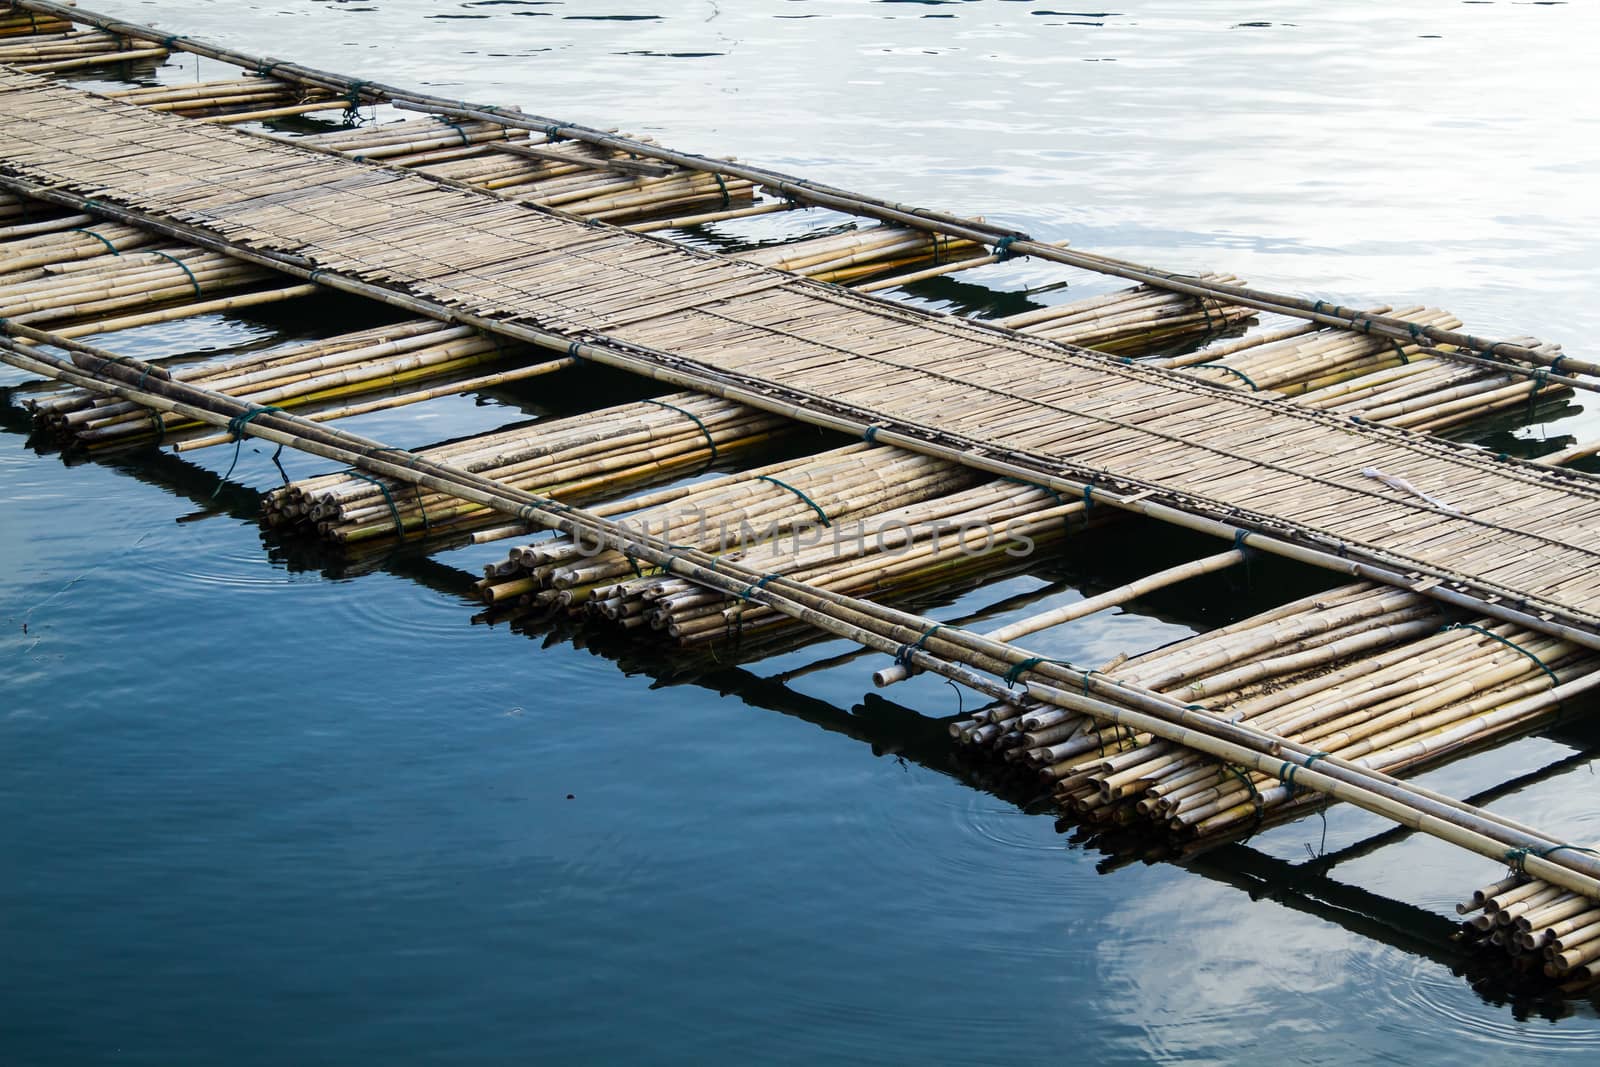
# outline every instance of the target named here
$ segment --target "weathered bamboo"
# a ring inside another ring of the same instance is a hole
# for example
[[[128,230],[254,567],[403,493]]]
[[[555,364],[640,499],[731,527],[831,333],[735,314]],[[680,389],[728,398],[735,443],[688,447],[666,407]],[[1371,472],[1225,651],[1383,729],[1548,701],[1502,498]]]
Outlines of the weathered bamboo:
[[[77,10],[49,0],[14,0],[13,6],[96,27],[112,34],[161,41],[180,49],[287,80],[348,95],[353,100],[387,100],[398,107],[543,133],[547,137],[581,141],[616,153],[658,160],[675,166],[738,179],[769,188],[784,197],[984,243],[1003,240],[1006,250],[1121,277],[1192,296],[1212,298],[1265,311],[1396,338],[1404,344],[1425,335],[1434,342],[1549,366],[1559,358],[1523,345],[1508,344],[1315,300],[1216,283],[1156,270],[1110,257],[1044,244],[1022,233],[969,218],[902,205],[803,180],[767,169],[673,151],[605,131],[503,108],[487,108],[236,51]],[[1600,374],[1600,367],[1588,361],[1564,359],[1568,373]]]
[[[756,587],[748,570],[708,568],[692,551],[680,552],[652,538],[639,539],[620,529],[568,509],[554,511],[536,496],[512,494],[471,475],[409,459],[404,464],[378,455],[389,452],[377,443],[274,413],[262,414],[227,397],[173,382],[145,368],[130,367],[61,340],[93,373],[88,375],[68,361],[39,352],[25,352],[8,341],[3,350],[7,361],[34,372],[49,372],[75,384],[94,387],[193,417],[232,422],[243,432],[367,466],[374,473],[415,478],[419,484],[431,481],[451,492],[572,533],[584,530],[712,587],[733,591],[748,583],[744,596],[795,612],[797,617],[887,651],[900,637],[915,632],[893,620],[914,618],[865,602],[813,594],[803,586],[781,580]],[[1304,784],[1487,855],[1498,855],[1508,841],[1524,843],[1523,864],[1536,876],[1600,900],[1600,882],[1579,871],[1598,865],[1563,854],[1538,855],[1530,850],[1552,845],[1551,839],[1513,829],[1504,818],[1433,798],[1432,794],[1360,772],[1359,768],[1329,757],[1317,770],[1299,764]],[[1032,682],[1029,693],[1071,710],[1088,712],[1136,729],[1170,735],[1170,739],[1265,772],[1288,751],[1282,742],[1261,738],[1242,728],[1184,712],[1170,720]],[[935,651],[912,651],[921,667],[939,669],[988,693],[998,688],[937,657],[936,652],[966,644],[984,644],[976,636],[953,631],[943,636],[923,634]],[[1039,674],[1081,678],[1086,692],[1094,683],[1093,677],[1043,663],[1030,669]],[[1165,708],[1161,703],[1114,686],[1109,688],[1137,704]],[[877,632],[856,623],[879,619],[886,628]],[[832,610],[820,611],[807,600]]]

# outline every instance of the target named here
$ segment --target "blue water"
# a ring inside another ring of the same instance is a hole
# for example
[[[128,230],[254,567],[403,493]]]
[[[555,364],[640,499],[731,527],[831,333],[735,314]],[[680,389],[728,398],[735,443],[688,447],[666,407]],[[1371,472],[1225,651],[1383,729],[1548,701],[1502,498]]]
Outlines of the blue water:
[[[228,451],[73,465],[29,450],[13,427],[0,441],[0,1063],[776,1061],[861,1063],[1283,1059],[1293,1063],[1595,1061],[1600,1032],[1591,1000],[1510,1000],[1445,938],[1451,902],[1498,875],[1492,865],[1424,838],[1354,848],[1384,825],[1338,807],[1191,863],[1098,867],[1106,858],[954,762],[937,720],[958,710],[953,690],[924,678],[869,700],[871,657],[791,675],[849,650],[829,642],[671,686],[580,646],[472,623],[471,577],[502,545],[336,578],[262,540],[247,491],[276,483],[265,452],[245,447],[231,489],[208,501]],[[1357,301],[1433,301],[1486,332],[1535,333],[1582,353],[1600,321],[1591,296],[1600,262],[1592,5],[1137,3],[1095,14],[1041,2],[461,3],[99,3],[103,10],[331,67],[523,106],[1024,226],[1039,236],[1167,265],[1230,270],[1267,285]],[[1527,739],[1425,776],[1459,796],[1528,774],[1495,808],[1582,841],[1600,838],[1589,742],[1570,732]],[[351,421],[350,428],[410,446],[537,414],[544,384],[511,402],[447,401]],[[1045,635],[1044,652],[1098,661],[1189,633],[1200,605],[1164,617],[1123,614]],[[213,318],[116,339],[138,355],[214,346],[339,323]],[[950,616],[1042,589],[1047,603],[1077,595],[1023,575],[939,609]],[[974,279],[1007,291],[1057,280],[1051,268],[1023,261],[988,269]],[[1528,438],[1600,432],[1581,400],[1558,422],[1517,428]],[[296,478],[321,468],[289,457]]]

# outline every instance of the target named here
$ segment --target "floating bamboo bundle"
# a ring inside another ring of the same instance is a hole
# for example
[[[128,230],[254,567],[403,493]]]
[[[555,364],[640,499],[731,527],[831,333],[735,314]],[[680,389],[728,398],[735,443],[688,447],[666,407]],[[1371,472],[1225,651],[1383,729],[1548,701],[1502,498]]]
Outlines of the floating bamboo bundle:
[[[737,404],[691,394],[673,394],[660,400],[627,404],[587,414],[535,423],[420,450],[420,455],[513,485],[568,501],[597,500],[701,470],[748,449],[772,441],[792,427],[791,423]],[[399,493],[400,486],[380,485],[345,471],[292,483],[267,495],[263,503],[263,521],[344,545],[396,537],[396,533],[456,534],[504,522],[494,511],[438,493]]]
[[[1470,899],[1457,905],[1457,913],[1465,917],[1461,931],[1467,940],[1506,953],[1520,970],[1541,970],[1544,975],[1582,988],[1600,978],[1600,902],[1515,872],[1474,892]]]
[[[466,327],[450,326],[429,320],[412,320],[275,351],[235,353],[215,360],[169,368],[173,378],[214,389],[260,404],[287,409],[346,405],[354,398],[447,377],[459,378],[484,364],[532,354],[527,347],[504,343]],[[64,442],[97,448],[191,441],[200,445],[229,439],[191,421],[155,414],[131,402],[102,400],[75,389],[56,397],[38,398],[31,403],[37,430]]]
[[[997,324],[1033,335],[1111,353],[1140,353],[1181,340],[1222,332],[1248,320],[1257,314],[1251,309],[1206,298],[1192,297],[1144,285],[1071,303],[1043,308],[995,320]],[[1201,281],[1238,285],[1243,282],[1231,274],[1200,274]]]
[[[938,263],[971,253],[978,246],[969,241],[949,238],[919,230],[885,224],[861,230],[850,229],[737,253],[733,258],[827,282],[850,284],[860,279],[930,261]]]
[[[734,551],[726,557],[763,574],[781,574],[816,588],[854,596],[896,597],[949,585],[1017,566],[1066,537],[1069,519],[1085,510],[1082,501],[1065,503],[1046,489],[997,480],[900,507],[812,529],[808,535],[777,536]],[[675,578],[649,575],[596,586],[585,603],[590,615],[632,629],[647,626],[686,647],[732,638],[741,641],[795,628],[795,620],[762,605],[751,605]]]
[[[188,117],[230,115],[238,121],[253,117],[274,117],[305,112],[314,108],[300,105],[317,105],[316,110],[344,105],[344,100],[333,100],[326,90],[309,90],[302,86],[274,78],[253,76],[183,84],[150,86],[107,93],[113,98],[152,110],[170,112]]]
[[[1556,700],[1538,700],[1557,686],[1600,669],[1596,656],[1557,639],[1487,620],[1446,625],[1437,605],[1406,591],[1358,583],[1299,600],[1238,623],[1105,667],[1106,675],[1326,753],[1392,774],[1434,762],[1494,738],[1525,731],[1555,712]],[[1018,704],[959,724],[952,731],[965,743],[990,747],[1054,785],[1056,803],[1075,816],[1120,824],[1148,820],[1180,835],[1209,835],[1248,827],[1297,800],[1293,782],[1231,768],[1177,745],[1103,727],[1079,714]]]
[[[823,538],[817,531],[842,530],[859,517],[892,511],[971,486],[977,475],[954,464],[894,449],[859,444],[728,476],[704,484],[597,509],[597,514],[627,514],[627,523],[673,541],[719,554],[756,550],[772,541]],[[622,597],[613,587],[628,578],[643,578],[638,568],[618,552],[589,553],[584,545],[566,538],[514,548],[504,562],[488,570],[478,590],[488,604],[505,604],[509,598],[523,597],[525,603],[581,605],[598,589],[605,590],[603,600]]]
[[[1160,362],[1233,389],[1277,392],[1312,407],[1420,431],[1439,432],[1495,411],[1530,403],[1537,397],[1566,389],[1524,368],[1504,371],[1452,360],[1430,348],[1353,331],[1299,326],[1269,332]],[[1392,312],[1420,325],[1454,330],[1460,326],[1458,318],[1437,309],[1411,307]],[[1516,342],[1556,356],[1561,349],[1532,338],[1518,338]]]
[[[171,302],[197,300],[208,294],[239,289],[278,277],[272,272],[218,253],[177,245],[120,252],[116,243],[142,244],[145,239],[119,232],[102,240],[81,234],[66,234],[47,251],[21,255],[0,264],[0,315],[33,325],[60,324]],[[74,259],[99,243],[103,254]]]
[[[25,10],[10,8],[0,9],[0,40],[7,38],[29,36],[35,37],[60,34],[73,30],[73,24],[66,20],[49,14],[41,15]]]
[[[103,64],[167,56],[167,50],[154,41],[123,37],[97,30],[83,30],[24,36],[14,33],[0,38],[0,63],[13,65],[28,73],[57,73]]]
[[[747,180],[644,163],[589,145],[555,141],[484,121],[454,123],[423,118],[296,138],[297,142],[359,159],[412,168],[443,178],[497,191],[514,190],[518,199],[595,220],[620,223],[709,205],[728,210],[735,201],[752,201],[756,185]]]

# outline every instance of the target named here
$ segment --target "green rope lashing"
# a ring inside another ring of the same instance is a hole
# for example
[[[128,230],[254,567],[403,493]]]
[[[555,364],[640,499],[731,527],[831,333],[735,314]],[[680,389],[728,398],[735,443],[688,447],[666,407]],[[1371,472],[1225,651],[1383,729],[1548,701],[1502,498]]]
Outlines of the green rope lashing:
[[[71,233],[81,233],[99,240],[113,256],[120,256],[121,252],[111,241],[99,233],[88,229],[75,229],[67,231]]]
[[[359,111],[362,101],[360,91],[370,83],[363,80],[352,81],[348,89],[344,119],[348,123],[353,122],[359,126],[362,122]],[[355,157],[359,160],[363,157]]]
[[[1294,779],[1299,766],[1289,761],[1284,761],[1281,765],[1276,776],[1290,791],[1291,796],[1297,794],[1302,788],[1295,783]]]
[[[1219,369],[1237,377],[1246,383],[1252,391],[1260,391],[1260,387],[1244,372],[1219,362],[1209,362],[1196,365],[1197,367]]]
[[[235,469],[240,457],[246,427],[253,419],[264,414],[283,410],[273,406],[260,406],[236,415],[229,420],[226,428],[235,445],[235,451],[226,472],[221,476],[216,487],[207,502],[215,500]],[[140,380],[141,386],[151,369],[148,365]]]
[[[874,425],[868,425],[863,434],[863,439],[869,444],[875,444],[876,436],[878,432],[878,427]]]
[[[1014,686],[1019,677],[1042,663],[1047,662],[1046,657],[1029,657],[1011,667],[1003,677],[1004,683],[1009,687]]]
[[[1409,365],[1409,355],[1398,339],[1390,338],[1391,344],[1395,351],[1397,356],[1403,365]]]
[[[177,266],[187,276],[197,299],[203,295],[200,284],[192,270],[180,260],[169,254],[155,250],[152,254],[165,259]]]
[[[1518,874],[1526,874],[1525,860],[1530,854],[1538,858],[1545,859],[1557,852],[1565,850],[1581,852],[1591,855],[1600,855],[1595,849],[1569,844],[1559,844],[1542,849],[1527,846],[1510,849],[1505,854],[1504,858],[1510,868]]]
[[[729,190],[722,174],[716,171],[711,172],[716,181],[721,191],[721,208],[727,208],[730,204],[731,200]]]
[[[1259,792],[1252,779],[1242,768],[1232,764],[1223,764],[1224,769],[1233,774],[1247,789],[1252,803],[1256,808],[1259,814],[1263,806],[1263,802]]]
[[[1532,372],[1531,377],[1533,383],[1529,393],[1525,420],[1532,420],[1535,414],[1536,403],[1540,392],[1548,383],[1549,373],[1546,368],[1538,368]]]
[[[422,491],[422,485],[419,483],[414,485],[414,493],[417,505],[419,509],[423,523],[424,536],[431,534],[431,521],[426,509]]]
[[[765,475],[759,475],[756,480],[766,481],[788,491],[796,496],[813,510],[818,516],[824,527],[831,527],[831,521],[822,508],[810,497],[804,492],[785,482],[773,477]]]
[[[460,124],[452,122],[448,122],[445,124],[454,129],[460,139],[463,146],[470,146],[472,142],[469,136],[465,130]]]
[[[1549,368],[1549,372],[1553,374],[1559,374],[1560,370],[1561,364],[1569,358],[1566,354],[1558,354],[1553,360]]]
[[[402,541],[406,540],[406,535],[400,513],[389,486],[377,478],[363,471],[352,469],[349,473],[354,477],[374,485],[379,489],[390,511],[398,539]]]
[[[1454,623],[1441,627],[1440,633],[1452,630],[1469,630],[1493,639],[1526,657],[1541,669],[1550,679],[1553,688],[1559,685],[1559,679],[1551,668],[1538,656],[1514,642],[1481,626],[1469,623]]]
[[[706,463],[698,473],[703,473],[711,468],[718,460],[718,450],[715,438],[700,417],[681,407],[665,402],[649,398],[645,403],[676,412],[692,420],[705,437],[709,450],[709,457]]]
[[[993,253],[996,257],[997,262],[1004,262],[1013,257],[1011,250],[1012,245],[1021,238],[1016,235],[1009,235],[1000,238],[994,246]]]
[[[752,593],[765,587],[766,583],[779,576],[774,573],[768,573],[746,587],[739,595],[742,601],[748,602],[753,599],[751,595]]]
[[[912,656],[919,651],[925,651],[925,643],[929,637],[942,628],[942,624],[934,624],[923,632],[915,642],[902,644],[894,655],[895,662],[905,669],[910,670],[912,666]]]

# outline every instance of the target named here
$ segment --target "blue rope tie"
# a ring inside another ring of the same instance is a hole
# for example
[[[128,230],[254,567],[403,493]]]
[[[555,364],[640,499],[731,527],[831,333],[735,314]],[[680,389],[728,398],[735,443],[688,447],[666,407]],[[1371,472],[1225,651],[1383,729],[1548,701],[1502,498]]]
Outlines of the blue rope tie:
[[[1014,234],[999,238],[994,247],[993,252],[998,262],[1004,262],[1013,257],[1011,246],[1020,238]]]
[[[578,359],[585,358],[580,354],[581,342],[575,340],[570,343],[567,348],[567,357]]]
[[[73,233],[81,233],[95,238],[101,242],[113,256],[120,256],[121,253],[112,242],[97,232],[87,229],[74,229],[67,231]]]
[[[1234,764],[1223,764],[1224,769],[1230,772],[1242,782],[1247,789],[1252,803],[1257,809],[1259,826],[1259,816],[1263,806],[1262,798],[1251,777],[1242,769]]]
[[[151,253],[167,260],[180,268],[188,278],[193,288],[195,296],[198,298],[202,296],[201,286],[192,270],[180,260],[169,254],[155,250]]]
[[[1092,509],[1095,505],[1092,495],[1095,486],[1091,483],[1084,486],[1083,495],[1083,500],[1086,510]]]
[[[693,413],[681,407],[663,401],[648,399],[642,402],[676,412],[692,420],[704,435],[710,451],[708,460],[698,473],[703,473],[716,463],[718,458],[718,450],[716,440],[703,421]]]
[[[378,487],[390,511],[396,531],[397,537],[403,541],[407,539],[401,516],[389,486],[377,478],[363,471],[352,469],[349,473],[354,477],[372,484]]]
[[[771,476],[761,475],[756,479],[768,482],[786,490],[793,494],[810,507],[819,517],[824,527],[831,527],[830,519],[821,507],[810,497],[802,491],[787,483]]]
[[[1526,657],[1536,665],[1550,678],[1553,688],[1559,685],[1559,680],[1551,668],[1538,656],[1514,642],[1483,627],[1469,623],[1454,623],[1441,627],[1441,632],[1456,630],[1469,630],[1491,638]]]
[[[925,642],[931,635],[942,628],[942,624],[935,624],[923,632],[915,643],[902,644],[895,654],[895,662],[908,670],[912,667],[911,658],[916,651],[926,651]]]
[[[1542,849],[1527,847],[1518,847],[1507,851],[1504,858],[1513,871],[1520,874],[1526,874],[1525,859],[1530,854],[1542,859],[1547,858],[1558,851],[1567,850],[1580,852],[1592,855],[1600,855],[1594,849],[1568,844],[1558,844]]]
[[[764,588],[767,583],[778,576],[776,573],[768,573],[746,587],[739,595],[742,600],[747,602],[753,599],[751,595],[754,591]]]
[[[1004,683],[1009,687],[1014,686],[1020,676],[1042,663],[1046,662],[1046,657],[1035,657],[1027,658],[1011,667],[1003,677]]]
[[[871,444],[875,443],[875,439],[878,432],[878,427],[874,425],[868,425],[863,434],[863,438],[867,443]]]
[[[1556,374],[1560,373],[1560,365],[1569,358],[1564,354],[1559,354],[1554,359],[1550,365],[1549,372]]]
[[[1246,383],[1252,391],[1260,391],[1260,387],[1244,372],[1219,362],[1211,362],[1196,365],[1200,367],[1218,369],[1234,375]]]
[[[232,417],[229,421],[226,428],[235,444],[235,451],[226,472],[220,478],[217,486],[208,498],[208,502],[217,497],[233,472],[240,457],[246,426],[259,415],[283,410],[272,406],[256,407]],[[151,368],[148,366],[140,379],[141,387]]]

